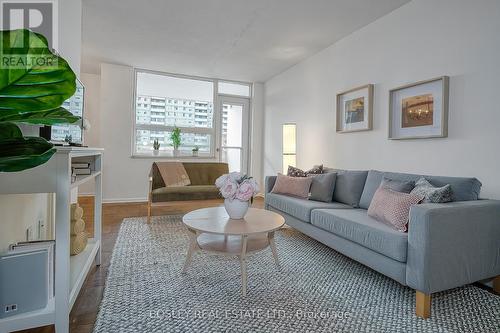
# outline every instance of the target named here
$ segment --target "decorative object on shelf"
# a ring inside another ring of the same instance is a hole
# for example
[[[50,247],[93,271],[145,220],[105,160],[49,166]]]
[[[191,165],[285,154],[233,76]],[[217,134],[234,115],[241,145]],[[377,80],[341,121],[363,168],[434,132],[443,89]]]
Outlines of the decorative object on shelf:
[[[173,152],[174,156],[178,156],[179,154],[179,148],[181,144],[181,131],[179,127],[175,127],[172,132],[170,136],[170,140],[171,139],[174,151]]]
[[[197,157],[199,152],[199,148],[200,147],[196,146],[192,149],[192,155],[193,157]]]
[[[389,139],[406,139],[429,138],[447,137],[448,133],[448,111],[449,89],[449,77],[443,76],[429,80],[417,82],[390,90],[389,113]]]
[[[337,94],[336,119],[336,131],[339,133],[344,133],[370,130],[372,129],[373,115],[373,84],[369,84],[363,86],[351,89]]]
[[[70,215],[71,219],[70,224],[70,255],[76,255],[82,252],[86,248],[88,241],[88,235],[85,230],[85,223],[83,219],[83,210],[77,203],[71,205],[71,211]]]
[[[253,178],[239,172],[231,172],[231,173],[223,175],[216,179],[215,185],[219,188],[221,195],[225,198],[224,203],[225,208],[228,214],[231,219],[242,219],[248,210],[249,206],[253,201],[253,196],[258,193],[259,187],[257,183]]]
[[[154,139],[153,146],[153,153],[155,156],[159,155],[159,152],[160,144],[158,140],[159,139]]]
[[[46,38],[41,35],[25,29],[2,31],[0,39],[11,43],[0,43],[0,54],[8,54],[11,59],[9,65],[0,69],[0,104],[4,106],[0,113],[0,172],[11,172],[22,171],[45,163],[55,154],[56,150],[52,144],[42,137],[24,137],[16,123],[25,123],[35,125],[50,125],[64,123],[74,123],[80,119],[61,106],[63,102],[74,94],[76,89],[76,75],[65,60],[50,51]],[[29,56],[30,61],[24,61]]]

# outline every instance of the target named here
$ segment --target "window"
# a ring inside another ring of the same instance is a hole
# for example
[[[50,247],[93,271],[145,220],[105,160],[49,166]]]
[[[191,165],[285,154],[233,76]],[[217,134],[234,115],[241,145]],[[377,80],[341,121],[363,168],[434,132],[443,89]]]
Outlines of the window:
[[[282,166],[283,174],[287,174],[288,166],[296,166],[296,124],[289,123],[283,124],[282,133],[283,137],[282,138],[282,150],[283,148],[282,157]]]
[[[230,82],[220,81],[218,84],[218,93],[221,94],[232,95],[246,97],[250,97],[250,85],[242,83]]]
[[[180,155],[191,156],[191,150],[195,147],[199,148],[199,156],[212,157],[215,153],[215,129],[213,120],[214,86],[214,81],[209,80],[189,78],[142,71],[136,71],[136,92],[134,155],[151,155],[153,150],[153,143],[156,139],[160,144],[160,156],[173,156],[173,148],[170,136],[174,127],[179,127],[181,131],[181,138]],[[194,108],[174,107],[178,112],[170,112],[172,102],[176,105],[194,105]],[[147,103],[143,107],[140,106],[139,101]],[[197,121],[201,118],[205,121]]]

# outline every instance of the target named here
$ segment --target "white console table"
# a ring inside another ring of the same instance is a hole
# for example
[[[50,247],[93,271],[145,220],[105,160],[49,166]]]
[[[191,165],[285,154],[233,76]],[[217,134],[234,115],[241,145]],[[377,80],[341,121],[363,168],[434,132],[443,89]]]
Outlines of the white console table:
[[[97,148],[65,147],[58,147],[57,152],[47,163],[21,172],[5,173],[0,173],[0,194],[55,193],[55,225],[54,229],[56,242],[55,253],[55,295],[44,309],[16,315],[0,320],[0,333],[15,331],[54,324],[57,333],[64,333],[69,331],[69,314],[89,271],[93,265],[100,265],[101,259],[101,218],[102,196],[102,159],[103,149]],[[70,257],[70,218],[71,190],[91,180],[95,180],[94,237],[89,239],[88,244],[82,253]],[[72,182],[71,171],[71,162],[89,162],[92,170],[90,175],[78,176],[76,180]]]

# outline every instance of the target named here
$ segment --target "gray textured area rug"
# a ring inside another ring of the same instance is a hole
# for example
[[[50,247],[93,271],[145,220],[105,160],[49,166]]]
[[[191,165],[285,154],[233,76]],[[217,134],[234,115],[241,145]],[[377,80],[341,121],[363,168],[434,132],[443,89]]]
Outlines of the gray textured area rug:
[[[188,238],[179,216],[154,217],[151,225],[146,224],[146,218],[124,219],[114,250],[105,290],[94,332],[331,332],[500,332],[500,297],[472,285],[433,295],[432,318],[425,321],[414,316],[414,291],[342,255],[314,240],[292,229],[283,229],[277,233],[276,242],[282,266],[282,272],[276,270],[270,249],[251,255],[248,262],[248,297],[242,300],[239,261],[235,258],[206,254],[196,254],[187,274],[181,274],[188,242]]]

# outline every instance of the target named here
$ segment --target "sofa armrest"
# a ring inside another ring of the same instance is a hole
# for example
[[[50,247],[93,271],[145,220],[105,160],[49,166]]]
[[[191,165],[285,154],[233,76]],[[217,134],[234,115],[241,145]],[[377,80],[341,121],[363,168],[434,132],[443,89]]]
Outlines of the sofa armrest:
[[[500,275],[500,201],[494,200],[478,200],[436,204],[425,204],[413,206],[410,212],[408,239],[408,251],[406,277],[408,286],[428,294],[453,288],[485,279]]]
[[[268,193],[270,193],[272,189],[273,188],[276,181],[277,176],[266,176],[265,179],[265,194]]]

